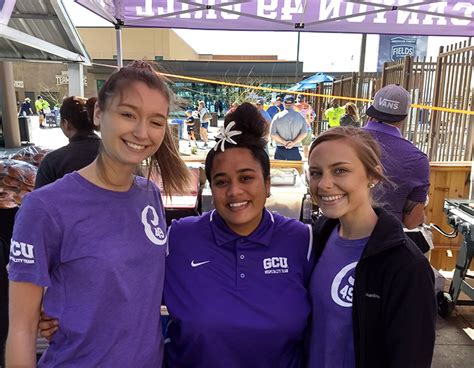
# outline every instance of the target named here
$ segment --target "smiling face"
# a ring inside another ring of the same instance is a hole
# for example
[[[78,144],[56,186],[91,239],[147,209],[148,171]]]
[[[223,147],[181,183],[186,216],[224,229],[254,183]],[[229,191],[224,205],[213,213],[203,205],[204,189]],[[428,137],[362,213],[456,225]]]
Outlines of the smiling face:
[[[167,117],[169,103],[165,96],[158,90],[149,88],[145,83],[135,82],[120,94],[112,98],[108,102],[105,109],[101,110],[97,105],[95,109],[94,121],[99,124],[102,138],[103,150],[102,157],[109,162],[134,168],[139,164],[158,150],[163,140],[166,131]]]
[[[253,157],[251,152],[245,148],[233,148],[217,155],[215,157],[211,171],[211,185],[213,201],[215,207],[219,214],[224,220],[229,228],[239,235],[248,235],[254,231],[260,223],[267,196],[270,188],[270,178],[264,178],[261,164]]]
[[[316,200],[324,215],[330,218],[340,218],[341,220],[356,221],[362,218],[366,218],[372,209],[369,185],[371,183],[377,184],[377,180],[373,179],[369,177],[363,164],[348,139],[336,139],[338,140],[325,141],[316,146],[311,153],[309,160],[310,190],[313,197]]]

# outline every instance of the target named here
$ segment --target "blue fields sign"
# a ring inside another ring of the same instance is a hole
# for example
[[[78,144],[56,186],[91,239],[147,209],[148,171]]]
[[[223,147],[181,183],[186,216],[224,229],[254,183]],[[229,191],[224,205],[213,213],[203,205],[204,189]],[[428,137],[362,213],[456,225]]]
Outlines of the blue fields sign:
[[[426,56],[428,37],[426,36],[398,36],[380,35],[379,42],[379,47],[377,71],[381,71],[383,68],[383,63],[387,61],[396,61],[402,59],[407,56],[413,56],[424,57]]]

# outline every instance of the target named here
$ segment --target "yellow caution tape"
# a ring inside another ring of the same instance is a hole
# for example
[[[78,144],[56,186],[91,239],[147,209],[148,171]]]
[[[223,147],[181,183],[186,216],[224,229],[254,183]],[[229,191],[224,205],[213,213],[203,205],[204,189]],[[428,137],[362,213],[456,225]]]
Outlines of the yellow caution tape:
[[[236,87],[282,93],[308,96],[333,98],[343,100],[366,102],[371,102],[372,100],[368,99],[334,95],[320,94],[306,92],[294,91],[290,91],[282,89],[271,88],[267,87],[255,86],[214,80],[192,77],[163,73],[160,72],[161,75],[172,78],[177,78],[190,81],[208,83]],[[412,104],[411,107],[426,110],[431,110],[447,112],[467,114],[470,115],[474,115],[474,111],[470,110],[465,110],[442,107],[424,105],[416,104]]]

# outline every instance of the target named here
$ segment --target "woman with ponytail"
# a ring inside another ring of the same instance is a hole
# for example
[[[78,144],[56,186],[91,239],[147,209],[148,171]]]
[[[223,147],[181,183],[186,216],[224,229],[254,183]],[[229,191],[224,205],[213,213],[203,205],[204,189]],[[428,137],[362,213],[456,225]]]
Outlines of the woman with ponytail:
[[[170,132],[167,121],[172,94],[165,80],[146,61],[136,61],[111,75],[100,90],[94,111],[94,125],[100,127],[102,140],[98,155],[89,165],[27,195],[16,217],[11,246],[9,269],[10,287],[10,325],[6,349],[6,367],[36,367],[36,337],[41,310],[59,322],[59,327],[51,340],[50,345],[38,363],[38,367],[162,367],[163,345],[159,308],[162,298],[167,237],[165,216],[159,188],[145,178],[133,175],[145,160],[161,174],[165,196],[175,192],[183,192],[187,184],[188,170],[180,158]],[[86,113],[83,103],[70,98],[64,102],[78,111],[69,115],[62,112],[63,130],[78,129],[74,122],[81,121],[88,129],[78,131],[91,133],[91,124],[86,124]]]
[[[94,97],[87,99],[75,96],[64,98],[60,110],[61,117],[60,126],[64,134],[69,140],[69,144],[54,151],[45,156],[41,163],[36,176],[35,189],[51,183],[62,177],[66,174],[82,168],[90,164],[96,157],[98,153],[100,145],[100,137],[93,131],[98,129],[93,122],[93,109],[98,98]]]

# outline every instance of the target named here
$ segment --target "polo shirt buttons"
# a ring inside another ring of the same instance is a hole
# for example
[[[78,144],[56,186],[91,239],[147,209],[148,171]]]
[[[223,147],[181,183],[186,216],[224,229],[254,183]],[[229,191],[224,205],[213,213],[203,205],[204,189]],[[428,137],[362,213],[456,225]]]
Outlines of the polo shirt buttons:
[[[244,279],[246,275],[243,273],[241,273],[240,276],[241,279]]]
[[[240,243],[245,243],[247,241],[246,238],[241,238],[240,241]]]
[[[241,260],[245,259],[245,255],[243,254],[241,254],[240,257]]]

